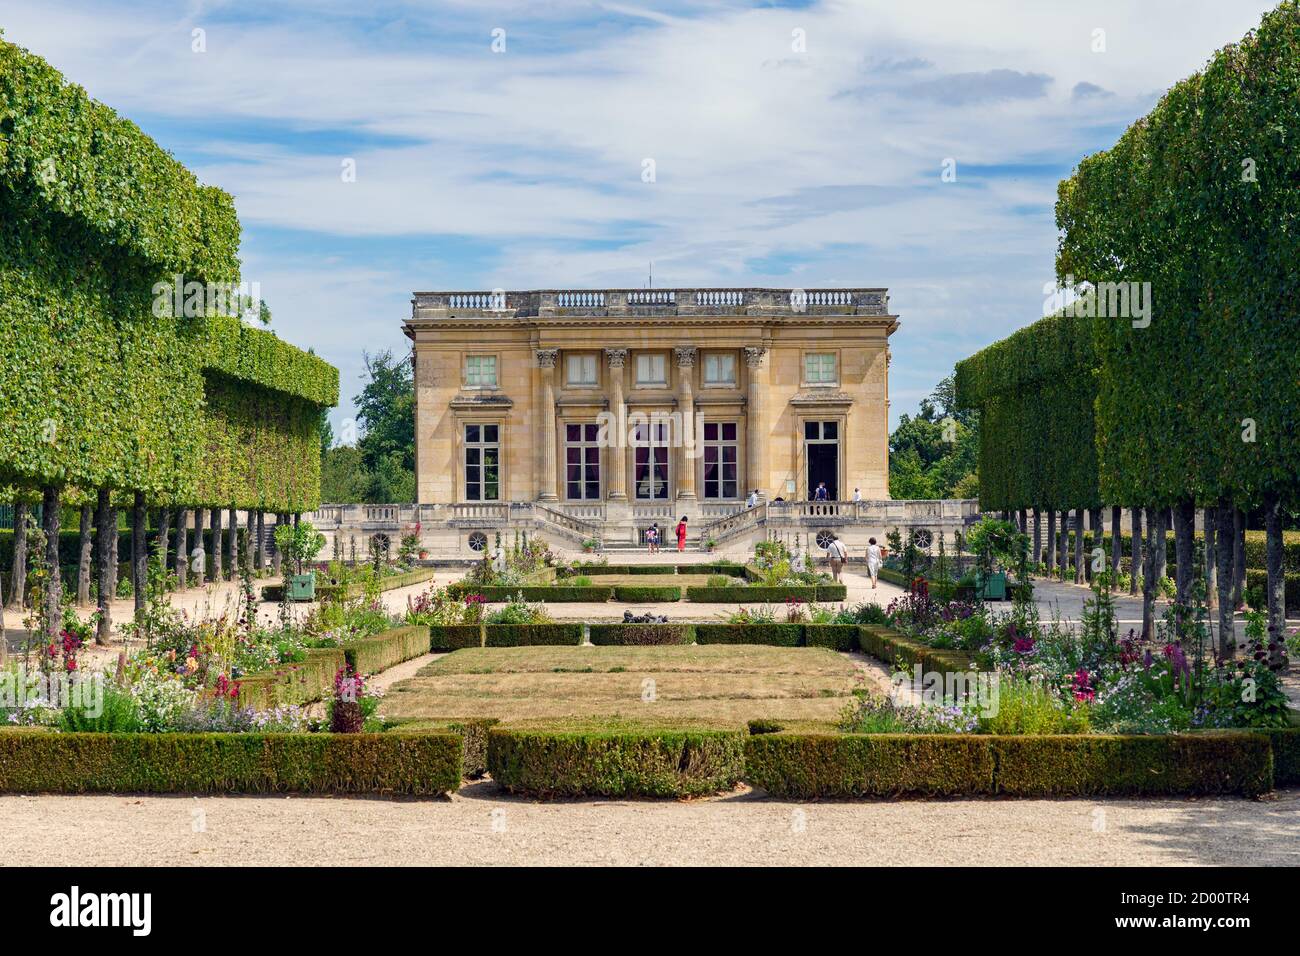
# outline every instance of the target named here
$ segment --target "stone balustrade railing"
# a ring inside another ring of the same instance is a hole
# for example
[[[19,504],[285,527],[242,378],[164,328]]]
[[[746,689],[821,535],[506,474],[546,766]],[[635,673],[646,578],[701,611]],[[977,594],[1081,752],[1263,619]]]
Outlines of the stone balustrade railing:
[[[520,291],[515,290],[415,292],[412,302],[412,320],[483,316],[513,318],[580,316],[692,315],[701,314],[780,315],[889,315],[889,298],[886,288],[837,289],[677,288],[667,289],[548,290]]]

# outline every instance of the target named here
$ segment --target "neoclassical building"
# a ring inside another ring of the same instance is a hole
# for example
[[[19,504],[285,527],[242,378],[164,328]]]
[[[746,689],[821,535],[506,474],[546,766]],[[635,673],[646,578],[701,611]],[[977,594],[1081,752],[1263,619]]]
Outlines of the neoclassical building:
[[[405,332],[415,345],[417,499],[420,504],[451,505],[533,503],[606,527],[606,537],[685,514],[697,522],[735,512],[755,488],[763,501],[807,501],[823,483],[831,500],[888,498],[888,338],[898,325],[884,289],[789,290],[699,289],[415,293]]]

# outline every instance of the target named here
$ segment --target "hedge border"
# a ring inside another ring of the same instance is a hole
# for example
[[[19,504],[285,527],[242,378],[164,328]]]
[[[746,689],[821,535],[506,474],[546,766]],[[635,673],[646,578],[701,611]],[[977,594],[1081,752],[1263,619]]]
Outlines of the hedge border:
[[[488,624],[484,626],[484,647],[495,648],[529,646],[577,646],[582,642],[583,625],[574,623],[550,623],[546,624]]]
[[[843,652],[858,650],[860,646],[859,640],[860,626],[855,624],[806,624],[804,628],[804,645],[810,647],[822,647]]]
[[[482,624],[467,624],[465,625],[429,625],[429,651],[452,651],[460,649],[482,647],[484,639]]]
[[[912,667],[918,664],[925,670],[934,671],[944,674],[966,674],[979,669],[973,659],[961,651],[934,648],[913,639],[891,628],[880,625],[861,625],[858,638],[860,649],[865,653],[886,663]]]
[[[697,797],[733,790],[745,771],[745,732],[739,731],[553,732],[494,728],[488,732],[488,768],[494,781],[510,792],[542,797],[573,796],[641,797]]]
[[[598,646],[652,646],[685,645],[692,643],[696,626],[686,623],[648,624],[626,623],[591,623],[588,629],[588,636],[591,643]]]
[[[678,586],[651,586],[617,585],[613,587],[613,596],[614,600],[630,603],[650,603],[679,602],[682,597],[682,588]]]
[[[771,588],[750,586],[712,588],[704,586],[691,586],[686,589],[686,600],[695,603],[765,603],[784,602],[792,598],[807,601],[815,601],[818,597],[818,586],[775,587]]]
[[[712,623],[696,625],[695,631],[696,643],[703,645],[727,645],[748,644],[789,647],[799,647],[803,640],[803,625],[796,623],[760,623],[746,624]]]
[[[277,793],[281,792],[443,794],[459,789],[463,762],[462,738],[454,733],[388,734],[148,734],[34,733],[0,730],[0,792],[37,793]]]

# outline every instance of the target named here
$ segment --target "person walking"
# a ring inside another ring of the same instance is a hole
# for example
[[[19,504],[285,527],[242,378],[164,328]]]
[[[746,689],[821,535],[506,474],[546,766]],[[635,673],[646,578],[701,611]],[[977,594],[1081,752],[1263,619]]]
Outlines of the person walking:
[[[879,571],[883,564],[883,559],[887,553],[886,549],[879,546],[875,538],[870,537],[866,555],[868,572],[872,583],[872,589],[877,589]]]
[[[683,515],[675,529],[677,538],[677,548],[678,552],[684,552],[687,535],[687,517]]]
[[[653,523],[646,533],[646,540],[649,553],[658,553],[659,539],[659,531],[656,523]]]
[[[843,565],[847,557],[847,549],[836,533],[833,538],[828,544],[826,548],[830,562],[833,580],[840,584]]]

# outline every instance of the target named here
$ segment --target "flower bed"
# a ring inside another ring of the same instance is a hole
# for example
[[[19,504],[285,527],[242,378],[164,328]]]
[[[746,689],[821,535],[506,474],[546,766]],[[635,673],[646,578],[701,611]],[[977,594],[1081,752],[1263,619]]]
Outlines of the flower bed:
[[[462,739],[454,733],[391,734],[148,734],[59,733],[21,730],[0,732],[0,792],[39,793],[277,793],[281,792],[442,794],[457,790],[461,781]]]
[[[1169,736],[991,736],[891,734],[873,735],[770,734],[747,738],[745,780],[775,796],[800,799],[861,797],[1006,795],[1013,796],[1182,795],[1227,794],[1257,796],[1273,787],[1273,760],[1267,737],[1258,734],[1230,733]]]
[[[738,731],[556,732],[493,729],[488,734],[488,767],[494,781],[509,791],[538,796],[693,797],[718,793],[733,789],[743,774],[745,733]]]
[[[638,586],[620,585],[613,588],[613,596],[615,600],[631,603],[677,602],[681,600],[683,589],[679,586]]]
[[[693,625],[672,623],[664,624],[612,623],[606,624],[593,624],[589,625],[589,638],[592,645],[605,646],[635,646],[684,645],[692,642]]]
[[[489,624],[485,626],[485,647],[509,647],[546,645],[557,646],[569,645],[576,646],[582,642],[582,624],[552,624]]]
[[[800,645],[803,633],[803,625],[795,623],[752,623],[748,624],[697,624],[695,630],[696,643],[701,644],[752,644],[776,646],[795,647]]]

